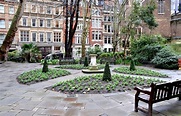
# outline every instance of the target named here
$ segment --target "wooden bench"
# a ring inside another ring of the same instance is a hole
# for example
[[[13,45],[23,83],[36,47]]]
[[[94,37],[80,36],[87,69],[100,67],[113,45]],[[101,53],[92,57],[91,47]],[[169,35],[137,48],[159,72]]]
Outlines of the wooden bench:
[[[116,64],[116,60],[113,58],[101,58],[100,60],[100,64],[105,64],[107,62],[110,64]]]
[[[152,83],[150,86],[151,88],[151,90],[144,90],[137,87],[133,88],[137,91],[135,95],[135,112],[138,112],[138,110],[143,111],[144,111],[144,110],[138,107],[138,102],[140,101],[144,101],[142,102],[148,103],[148,116],[152,116],[152,108],[153,104],[161,101],[168,100],[172,98],[178,97],[180,101],[181,99],[181,80],[177,81],[176,81],[168,83],[161,84],[157,85]],[[142,94],[139,93],[144,93]]]
[[[74,64],[76,63],[74,58],[65,58],[63,59],[59,59],[59,65]]]

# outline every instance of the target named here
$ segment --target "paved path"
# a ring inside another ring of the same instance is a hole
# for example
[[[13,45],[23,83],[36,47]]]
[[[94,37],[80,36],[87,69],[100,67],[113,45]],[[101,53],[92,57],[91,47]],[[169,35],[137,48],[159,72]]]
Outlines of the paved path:
[[[0,64],[0,116],[146,116],[146,114],[139,112],[137,113],[133,112],[134,104],[134,97],[135,91],[122,92],[118,93],[102,94],[79,94],[74,95],[64,94],[44,89],[44,88],[52,85],[59,81],[62,81],[74,78],[85,74],[78,70],[68,70],[72,72],[72,75],[67,76],[35,84],[29,85],[24,85],[20,84],[16,81],[16,77],[22,73],[33,69],[43,67],[39,64],[33,63],[19,63],[7,62],[4,64]],[[167,101],[154,104],[153,110],[154,116],[181,116],[181,102],[176,99],[172,99]],[[158,71],[169,75],[172,78],[162,79],[168,81],[173,81],[181,78],[181,71],[175,70],[160,70],[152,68],[152,70]],[[146,107],[146,104],[140,102],[143,107]],[[113,68],[119,65],[112,67]]]

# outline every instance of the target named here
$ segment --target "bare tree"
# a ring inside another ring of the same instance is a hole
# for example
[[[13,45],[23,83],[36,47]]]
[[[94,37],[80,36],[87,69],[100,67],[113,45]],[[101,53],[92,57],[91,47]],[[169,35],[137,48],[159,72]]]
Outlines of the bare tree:
[[[66,17],[65,21],[66,19],[65,24],[65,34],[64,32],[65,36],[65,57],[68,58],[72,57],[72,45],[73,39],[76,29],[78,23],[79,13],[79,6],[80,0],[66,0],[65,3],[65,19]],[[75,22],[74,20],[75,18]]]
[[[21,18],[23,14],[24,10],[24,8],[26,0],[19,0],[19,5],[15,15],[14,15],[11,26],[10,25],[10,29],[9,29],[4,41],[3,42],[2,46],[0,48],[0,61],[6,61],[8,56],[8,53],[14,39],[16,31],[18,30],[18,25],[19,21]]]

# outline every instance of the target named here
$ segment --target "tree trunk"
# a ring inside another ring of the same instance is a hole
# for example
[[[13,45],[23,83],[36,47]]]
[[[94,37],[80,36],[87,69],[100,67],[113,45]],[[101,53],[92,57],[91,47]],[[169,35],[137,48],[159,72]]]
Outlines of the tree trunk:
[[[10,25],[10,29],[9,29],[4,41],[3,42],[2,46],[0,48],[0,61],[6,61],[8,56],[8,52],[11,46],[15,36],[15,34],[18,29],[18,25],[19,21],[21,18],[24,11],[24,7],[26,0],[20,0],[19,3],[19,5],[15,15],[14,15],[11,26]]]
[[[75,1],[71,0],[70,7],[68,4],[68,0],[66,0],[66,22],[65,37],[65,57],[72,57],[72,46],[73,36],[74,36],[78,21],[79,13],[79,6],[80,0],[76,0],[74,5],[73,2]],[[75,19],[75,24],[74,21],[74,17]],[[69,31],[68,28],[68,24],[69,26]],[[69,21],[68,19],[69,17]]]
[[[84,4],[85,4],[85,8],[83,10],[83,30],[81,39],[82,51],[82,58],[85,58],[86,55],[85,50],[86,48],[85,47],[87,35],[88,30],[90,22],[91,15],[88,22],[86,24],[86,18],[88,14],[89,7],[87,3],[86,4],[86,0],[83,0]]]

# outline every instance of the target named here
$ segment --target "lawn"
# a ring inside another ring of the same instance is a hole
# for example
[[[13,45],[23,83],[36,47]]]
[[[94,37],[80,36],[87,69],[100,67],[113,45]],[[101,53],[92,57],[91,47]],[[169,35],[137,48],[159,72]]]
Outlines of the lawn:
[[[96,75],[84,76],[76,78],[75,79],[62,82],[59,82],[52,86],[47,88],[48,89],[59,92],[62,92],[68,94],[99,94],[104,93],[123,92],[128,90],[131,90],[135,87],[148,87],[152,82],[157,83],[162,83],[163,81],[156,79],[145,79],[140,77],[124,76],[117,74],[112,75],[112,81],[102,81],[102,74],[98,74]]]
[[[50,69],[49,67],[49,71],[45,73],[42,73],[42,69],[38,69],[32,70],[28,72],[25,72],[17,77],[17,81],[20,83],[29,85],[30,84],[31,84],[47,80],[52,79],[59,77],[64,76],[71,74],[71,73],[65,70],[57,69]]]
[[[149,76],[156,77],[160,77],[164,78],[168,77],[168,75],[159,73],[159,72],[154,71],[147,69],[136,67],[136,70],[134,71],[130,71],[129,67],[121,66],[123,67],[115,68],[113,71],[120,73],[129,74],[138,75]]]

